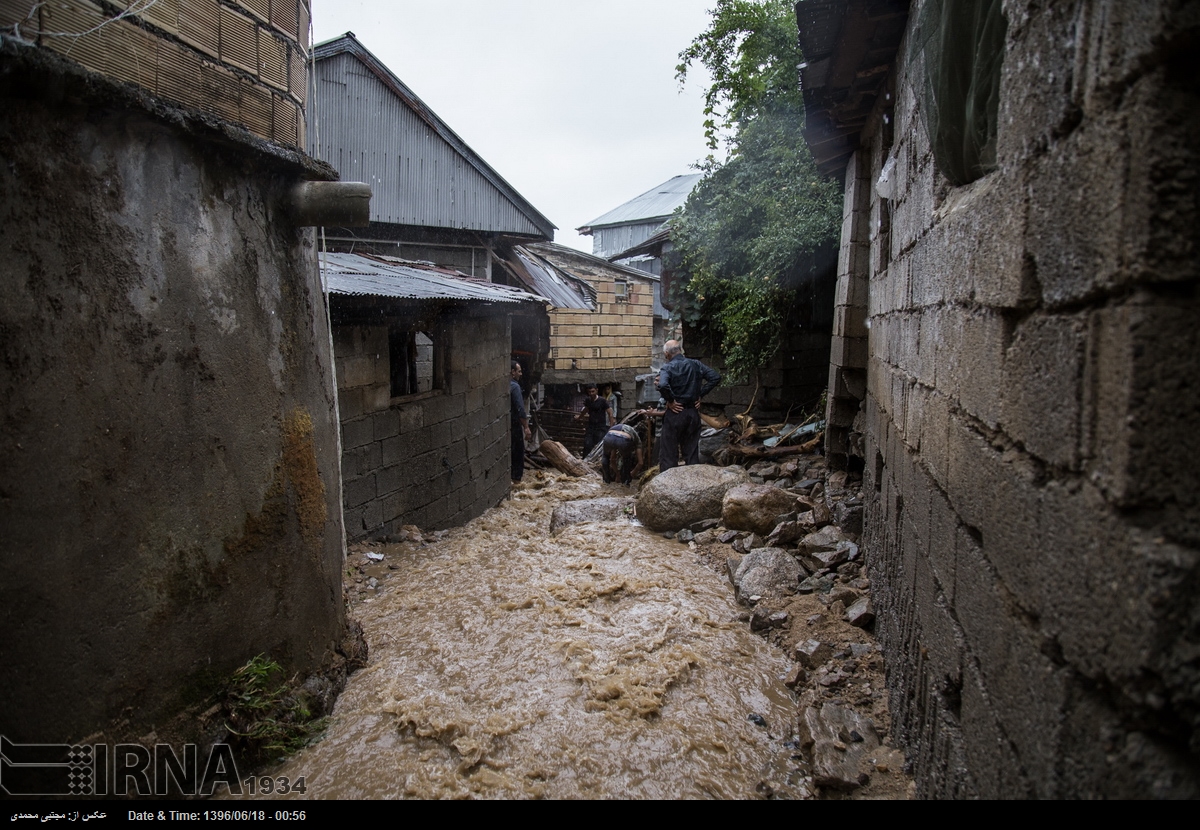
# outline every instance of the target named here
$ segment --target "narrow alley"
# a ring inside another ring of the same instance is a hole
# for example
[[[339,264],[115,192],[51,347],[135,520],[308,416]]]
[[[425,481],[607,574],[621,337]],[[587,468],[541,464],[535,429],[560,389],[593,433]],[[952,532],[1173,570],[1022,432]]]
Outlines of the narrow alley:
[[[783,680],[794,663],[751,631],[729,584],[699,559],[696,547],[665,539],[628,519],[577,524],[549,533],[553,508],[562,501],[628,494],[626,488],[602,485],[598,478],[571,479],[554,472],[538,472],[514,490],[513,498],[464,527],[428,536],[438,541],[360,547],[350,558],[347,584],[370,647],[370,663],[349,680],[322,740],[267,774],[305,780],[308,798],[476,797],[617,798],[811,798],[818,792],[797,748],[795,700]],[[353,566],[368,561],[363,575]]]

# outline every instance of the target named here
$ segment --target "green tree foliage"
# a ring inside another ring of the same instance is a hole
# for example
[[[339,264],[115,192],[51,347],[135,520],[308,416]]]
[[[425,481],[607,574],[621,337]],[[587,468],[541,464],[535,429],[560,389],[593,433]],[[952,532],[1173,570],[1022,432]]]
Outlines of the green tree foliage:
[[[692,327],[712,336],[726,358],[727,382],[741,382],[773,358],[797,288],[814,278],[819,253],[836,240],[840,222],[840,183],[820,177],[801,134],[804,112],[797,71],[800,60],[792,4],[786,0],[718,0],[709,28],[681,53],[677,76],[683,81],[693,64],[705,65],[714,80],[706,95],[706,131],[712,148],[724,132],[729,154],[723,163],[710,158],[703,168],[704,177],[692,193],[682,214],[673,219],[672,231],[677,279],[673,298],[677,315]]]

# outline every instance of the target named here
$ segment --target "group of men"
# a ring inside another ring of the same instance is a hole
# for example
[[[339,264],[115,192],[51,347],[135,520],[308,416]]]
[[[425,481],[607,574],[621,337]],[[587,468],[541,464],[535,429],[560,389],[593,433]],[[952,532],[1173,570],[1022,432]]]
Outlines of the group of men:
[[[656,381],[663,403],[662,409],[645,413],[664,417],[659,440],[659,469],[665,471],[678,465],[681,454],[685,465],[699,464],[699,441],[701,429],[700,407],[702,399],[720,383],[720,374],[700,361],[686,358],[678,341],[669,339],[664,345],[665,362]],[[599,395],[598,387],[593,384],[586,388],[587,397],[577,419],[586,421],[584,448],[585,458],[601,441],[604,446],[603,474],[606,484],[619,474],[623,483],[629,484],[646,464],[639,434],[629,425],[615,423],[615,416],[609,400]],[[519,381],[523,370],[515,359],[512,363],[511,400],[512,424],[512,481],[519,482],[524,474],[524,444],[531,436]]]

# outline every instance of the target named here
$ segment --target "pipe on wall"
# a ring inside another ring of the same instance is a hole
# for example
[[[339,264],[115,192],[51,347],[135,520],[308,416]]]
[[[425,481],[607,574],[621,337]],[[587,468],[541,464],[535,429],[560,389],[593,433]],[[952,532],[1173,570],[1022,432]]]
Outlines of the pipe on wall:
[[[309,181],[298,184],[289,192],[289,211],[299,227],[364,227],[369,224],[370,201],[372,194],[369,184],[358,182],[325,182]]]

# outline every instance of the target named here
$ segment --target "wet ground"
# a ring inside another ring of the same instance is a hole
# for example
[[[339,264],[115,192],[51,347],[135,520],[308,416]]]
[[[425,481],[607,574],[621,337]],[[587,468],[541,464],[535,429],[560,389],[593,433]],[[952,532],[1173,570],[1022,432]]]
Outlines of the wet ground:
[[[621,494],[596,480],[573,480],[552,472],[536,472],[500,507],[435,541],[355,548],[347,564],[354,615],[362,622],[370,648],[370,664],[351,677],[322,740],[269,773],[305,778],[308,798],[698,798],[811,797],[816,792],[795,749],[795,699],[781,681],[793,664],[777,649],[749,630],[727,581],[697,559],[696,552],[627,521],[571,526],[550,537],[550,512],[562,500]],[[385,557],[371,562],[367,550]]]

